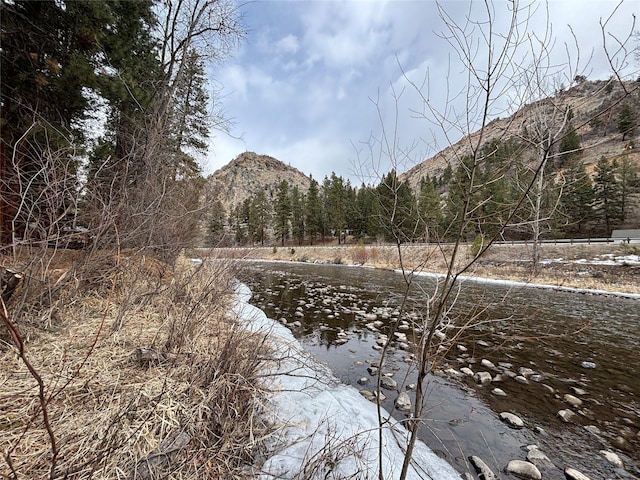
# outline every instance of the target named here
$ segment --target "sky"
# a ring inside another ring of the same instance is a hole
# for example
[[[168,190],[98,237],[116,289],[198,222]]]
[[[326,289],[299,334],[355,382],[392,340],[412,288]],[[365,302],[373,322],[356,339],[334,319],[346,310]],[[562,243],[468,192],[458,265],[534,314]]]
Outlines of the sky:
[[[229,132],[215,132],[208,157],[203,161],[204,175],[210,175],[246,150],[271,156],[319,180],[334,172],[355,184],[376,182],[376,178],[395,167],[401,173],[475,129],[480,105],[473,101],[478,91],[449,28],[453,24],[463,28],[456,37],[468,46],[475,71],[483,76],[489,53],[487,45],[488,17],[484,2],[457,0],[437,2],[429,0],[288,0],[261,0],[240,5],[248,35],[230,57],[210,71],[224,114],[233,122]],[[519,2],[518,23],[511,23],[513,2],[496,0],[491,7],[493,59],[497,58],[509,27],[519,40],[495,75],[496,85],[492,93],[490,117],[507,116],[526,100],[523,72],[540,53],[541,43],[549,46],[544,66],[550,93],[560,85],[568,88],[577,73],[593,80],[609,78],[612,70],[603,51],[603,35],[599,23],[605,24],[606,46],[626,79],[637,79],[640,61],[617,51],[617,41],[640,29],[633,21],[640,13],[640,2],[633,0],[552,0],[548,2]]]

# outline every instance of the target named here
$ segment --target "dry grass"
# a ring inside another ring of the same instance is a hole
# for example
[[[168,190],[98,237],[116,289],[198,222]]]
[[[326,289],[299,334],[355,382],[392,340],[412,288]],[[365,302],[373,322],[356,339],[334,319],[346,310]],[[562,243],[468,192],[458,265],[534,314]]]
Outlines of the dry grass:
[[[227,314],[233,293],[232,268],[228,262],[211,262],[200,267],[181,261],[173,271],[148,260],[132,256],[118,262],[119,268],[108,269],[82,291],[73,281],[53,299],[56,321],[48,326],[27,316],[36,310],[23,308],[19,322],[14,318],[9,304],[8,320],[20,330],[24,344],[24,360],[15,345],[7,342],[0,345],[0,476],[4,478],[137,478],[250,478],[255,455],[259,455],[265,428],[258,416],[263,395],[256,382],[262,360],[258,352],[266,352],[264,336],[247,333]],[[42,383],[28,370],[25,358],[33,367]]]
[[[465,272],[466,275],[533,283],[617,292],[640,293],[640,277],[638,268],[631,266],[612,266],[562,263],[544,265],[541,272],[534,278],[531,274],[529,264],[531,257],[531,245],[494,245],[472,268]],[[289,248],[279,248],[274,252],[273,247],[255,248],[218,249],[201,253],[221,257],[350,264],[362,264],[379,268],[400,269],[397,247],[388,245],[365,246],[361,245],[296,247],[293,255]],[[403,245],[402,249],[403,263],[406,269],[439,273],[446,273],[446,262],[451,252],[451,246]],[[572,245],[568,244],[542,245],[542,258],[551,260],[561,258],[567,260],[592,259],[605,254],[624,255],[628,253],[622,245],[615,244]],[[463,246],[462,254],[458,256],[458,268],[473,258],[469,246]]]

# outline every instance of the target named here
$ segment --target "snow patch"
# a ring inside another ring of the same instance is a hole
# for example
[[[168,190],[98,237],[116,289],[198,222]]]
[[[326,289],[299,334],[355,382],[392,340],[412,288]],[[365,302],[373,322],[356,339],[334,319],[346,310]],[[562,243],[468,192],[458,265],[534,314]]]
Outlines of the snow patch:
[[[266,480],[294,477],[315,472],[314,478],[350,478],[377,479],[379,466],[379,434],[382,433],[382,469],[386,479],[398,479],[401,469],[409,432],[382,408],[381,413],[386,422],[380,430],[376,405],[363,398],[355,388],[342,384],[327,367],[314,360],[302,347],[287,328],[266,317],[263,311],[249,304],[251,290],[241,283],[237,288],[237,301],[231,309],[251,330],[267,334],[277,360],[266,366],[263,373],[267,388],[273,392],[269,399],[269,421],[278,428],[269,443],[270,455],[262,467],[259,479]],[[458,480],[461,476],[447,462],[440,458],[422,442],[416,442],[408,479],[421,479]]]

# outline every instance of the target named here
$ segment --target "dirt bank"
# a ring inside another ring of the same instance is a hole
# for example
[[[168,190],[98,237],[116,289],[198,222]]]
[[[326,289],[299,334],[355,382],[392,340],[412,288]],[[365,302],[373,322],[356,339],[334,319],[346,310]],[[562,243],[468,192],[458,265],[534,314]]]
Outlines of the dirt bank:
[[[531,272],[532,246],[520,245],[494,245],[466,271],[464,275],[577,288],[640,294],[640,247],[616,244],[573,245],[569,244],[543,245],[541,251],[541,271],[534,277]],[[196,250],[197,255],[214,257],[365,265],[380,268],[396,269],[402,267],[419,271],[441,273],[446,272],[446,261],[452,250],[453,246],[407,245],[399,248],[389,245],[332,245],[325,246],[262,247],[207,249]],[[465,245],[458,256],[459,269],[473,258],[470,247]]]

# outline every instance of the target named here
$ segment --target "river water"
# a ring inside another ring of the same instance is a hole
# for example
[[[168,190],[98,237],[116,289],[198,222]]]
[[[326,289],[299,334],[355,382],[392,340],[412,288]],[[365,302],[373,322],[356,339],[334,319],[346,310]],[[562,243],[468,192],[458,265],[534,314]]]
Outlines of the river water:
[[[544,479],[564,479],[563,468],[572,467],[593,478],[640,478],[640,300],[571,293],[526,287],[464,282],[448,316],[458,326],[473,318],[473,326],[465,330],[446,353],[445,360],[429,378],[427,390],[427,410],[420,438],[461,472],[475,472],[467,457],[478,455],[502,478],[515,478],[502,471],[510,460],[527,458],[526,446],[536,444],[552,461],[538,464]],[[319,361],[327,363],[339,379],[359,389],[375,390],[376,379],[366,368],[380,363],[379,338],[397,318],[407,284],[399,272],[333,265],[253,262],[244,266],[241,278],[254,292],[253,302],[271,318],[287,322],[297,338]],[[411,386],[415,381],[415,365],[411,358],[411,334],[409,330],[407,345],[392,341],[381,371],[397,380],[399,390],[406,389],[413,401]],[[432,277],[414,277],[405,309],[406,321],[419,319],[437,282]],[[462,367],[489,372],[495,381],[488,385],[478,385],[471,376],[457,373]],[[512,429],[497,418],[500,412],[511,412],[525,421],[522,429]],[[406,419],[406,413],[394,409],[395,390],[384,390],[384,406],[399,420]],[[599,452],[603,450],[614,452],[623,460],[625,469],[617,468]],[[571,410],[575,415],[566,423],[556,415],[561,410]],[[498,386],[507,396],[497,396],[491,391]],[[568,394],[578,399],[581,405],[571,405]],[[513,378],[523,372],[527,383],[521,378]]]

